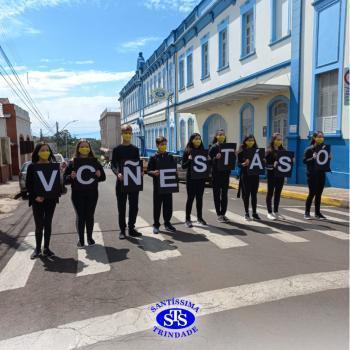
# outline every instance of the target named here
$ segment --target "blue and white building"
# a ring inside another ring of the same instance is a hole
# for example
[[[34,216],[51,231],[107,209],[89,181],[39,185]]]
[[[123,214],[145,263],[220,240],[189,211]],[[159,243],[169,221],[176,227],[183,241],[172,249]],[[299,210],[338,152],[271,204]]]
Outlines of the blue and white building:
[[[136,144],[142,147],[145,155],[155,152],[155,139],[159,134],[168,137],[170,151],[181,154],[191,133],[196,131],[202,134],[205,144],[209,146],[217,128],[225,128],[229,141],[239,143],[246,134],[254,133],[260,147],[266,146],[273,132],[281,132],[288,148],[296,153],[295,171],[289,183],[306,183],[305,168],[302,162],[303,151],[309,143],[312,131],[321,130],[326,134],[326,142],[332,146],[332,173],[327,174],[328,186],[349,188],[349,109],[345,78],[349,65],[349,20],[347,16],[348,0],[203,0],[165,40],[146,62],[140,54],[135,75],[120,92],[120,100],[122,115],[122,124],[128,123],[133,126]],[[168,98],[157,102],[153,97],[152,90],[163,87],[168,93]]]

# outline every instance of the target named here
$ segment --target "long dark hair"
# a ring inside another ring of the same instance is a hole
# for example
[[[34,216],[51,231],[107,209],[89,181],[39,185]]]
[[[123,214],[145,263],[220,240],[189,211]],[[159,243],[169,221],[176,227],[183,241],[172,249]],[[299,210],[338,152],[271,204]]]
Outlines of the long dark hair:
[[[193,143],[192,143],[195,137],[199,136],[201,139],[201,145],[197,148],[200,149],[204,149],[203,142],[201,135],[198,133],[193,133],[190,137],[187,144],[185,148],[185,152],[190,153],[191,151],[194,147],[193,148]]]
[[[319,134],[322,134],[323,138],[324,136],[324,135],[322,131],[317,131],[313,133],[311,140],[310,145],[315,145],[316,142],[315,139]]]
[[[255,143],[254,144],[252,148],[258,148],[258,146],[254,135],[252,134],[249,135],[244,137],[246,138],[243,139],[241,146],[240,144],[239,152],[246,149],[247,147],[245,143],[248,139],[253,139]]]
[[[225,134],[225,138],[224,143],[226,142],[226,133],[224,129],[218,129],[216,132],[212,142],[213,145],[217,143],[218,141],[217,139],[217,135],[219,132],[223,132]]]
[[[276,133],[273,134],[271,138],[269,143],[268,150],[272,152],[275,148],[274,147],[274,142],[279,136],[282,137],[282,135],[281,134],[276,132]],[[284,150],[283,143],[278,149],[280,150]]]
[[[39,152],[41,148],[41,147],[46,146],[48,149],[50,153],[48,160],[50,162],[56,162],[56,160],[52,151],[51,147],[47,143],[43,142],[38,142],[40,143],[37,143],[33,151],[32,156],[32,163],[34,163],[34,164],[38,162],[40,158],[39,157]]]
[[[82,142],[83,143],[87,143],[89,145],[90,151],[88,155],[88,157],[95,158],[96,158],[93,151],[92,150],[90,142],[84,139],[80,139],[82,140],[79,140],[76,146],[74,156],[75,158],[79,158],[81,156],[79,152],[79,148]]]

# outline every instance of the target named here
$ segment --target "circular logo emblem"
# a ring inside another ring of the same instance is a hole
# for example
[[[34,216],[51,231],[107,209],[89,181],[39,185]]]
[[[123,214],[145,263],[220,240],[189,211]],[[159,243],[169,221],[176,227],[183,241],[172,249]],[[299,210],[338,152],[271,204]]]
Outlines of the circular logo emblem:
[[[170,308],[165,310],[164,310],[157,315],[156,320],[158,324],[162,327],[170,329],[181,329],[189,327],[195,322],[195,315],[188,310],[180,308]]]

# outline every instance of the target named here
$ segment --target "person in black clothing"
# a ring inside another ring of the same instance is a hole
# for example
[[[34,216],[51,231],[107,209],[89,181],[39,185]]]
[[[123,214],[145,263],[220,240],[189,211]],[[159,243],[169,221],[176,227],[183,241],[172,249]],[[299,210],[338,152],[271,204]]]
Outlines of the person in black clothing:
[[[304,155],[303,162],[307,167],[307,181],[309,189],[309,193],[306,201],[305,208],[305,213],[304,218],[307,220],[311,220],[310,211],[313,199],[315,198],[315,218],[322,220],[324,220],[327,218],[320,212],[322,193],[324,189],[326,176],[324,171],[316,169],[315,165],[317,153],[322,147],[324,143],[324,134],[319,131],[314,133],[311,142],[310,146],[305,150]],[[330,157],[331,160],[331,154]]]
[[[176,232],[175,227],[170,223],[173,211],[173,206],[172,193],[162,194],[158,193],[158,185],[159,177],[160,173],[158,164],[163,161],[176,162],[172,155],[167,152],[167,139],[161,136],[156,139],[156,143],[158,151],[151,157],[150,157],[147,170],[147,174],[153,178],[153,184],[154,188],[153,195],[153,214],[154,218],[153,231],[154,234],[158,234],[160,225],[160,215],[162,207],[163,209],[163,216],[165,229],[170,232]]]
[[[35,231],[36,247],[34,251],[31,255],[31,259],[35,259],[41,255],[41,249],[43,234],[44,230],[44,246],[43,255],[50,257],[55,255],[49,248],[52,228],[52,221],[56,205],[59,197],[55,198],[45,198],[39,195],[35,187],[33,164],[48,164],[51,162],[57,162],[49,145],[45,143],[38,143],[35,148],[32,155],[32,163],[28,167],[26,177],[26,186],[29,196],[29,206],[32,206],[33,214],[35,225]]]
[[[142,235],[135,228],[138,211],[139,192],[125,193],[123,190],[123,178],[122,171],[123,162],[127,160],[139,160],[140,158],[139,149],[135,146],[131,144],[132,134],[132,127],[129,125],[124,125],[121,130],[122,134],[122,143],[113,149],[111,167],[117,178],[116,191],[118,210],[120,232],[119,239],[126,239],[125,231],[126,229],[126,204],[129,199],[129,220],[128,225],[129,231],[129,235],[133,237],[137,237]]]
[[[193,227],[191,220],[191,215],[192,207],[194,199],[196,199],[197,216],[198,224],[207,225],[202,215],[203,207],[203,197],[205,185],[205,179],[191,179],[191,171],[192,155],[191,153],[193,149],[204,149],[201,137],[199,133],[195,133],[191,135],[182,158],[182,168],[187,169],[186,180],[187,199],[186,206],[186,220],[185,225],[189,228]]]
[[[71,198],[76,214],[76,225],[79,238],[77,245],[79,249],[84,247],[85,244],[84,233],[86,227],[87,239],[88,246],[94,245],[95,242],[92,236],[94,224],[94,214],[98,199],[98,182],[105,181],[106,177],[103,168],[94,155],[90,143],[84,140],[80,140],[76,145],[75,158],[92,158],[96,159],[97,165],[97,169],[94,175],[96,180],[92,186],[84,189],[83,186],[77,186],[77,176],[74,159],[69,163],[65,171],[64,178],[66,184],[71,184],[72,190],[72,194]]]
[[[282,215],[278,213],[279,206],[281,193],[283,188],[285,178],[281,176],[276,176],[275,169],[277,165],[277,150],[285,150],[282,144],[283,140],[280,133],[274,133],[270,141],[269,147],[266,152],[265,156],[267,173],[267,191],[266,202],[268,213],[267,217],[269,220],[284,219]],[[274,206],[272,212],[272,198],[274,195]]]
[[[254,135],[250,135],[245,137],[242,143],[238,152],[238,165],[241,169],[240,174],[238,197],[240,194],[241,189],[242,191],[242,198],[244,203],[245,213],[245,220],[250,222],[251,218],[249,212],[249,201],[251,197],[252,212],[253,211],[252,215],[253,219],[260,220],[260,218],[257,212],[257,194],[259,186],[259,175],[248,175],[248,167],[251,161],[246,157],[245,150],[250,149],[257,149],[258,147]]]
[[[222,157],[221,150],[221,145],[226,142],[225,130],[219,129],[213,139],[212,146],[209,151],[209,158],[211,162],[212,166],[212,182],[214,202],[217,215],[219,222],[228,222],[229,220],[226,216],[227,207],[228,203],[228,193],[230,174],[229,170],[220,171],[217,166],[217,161]]]

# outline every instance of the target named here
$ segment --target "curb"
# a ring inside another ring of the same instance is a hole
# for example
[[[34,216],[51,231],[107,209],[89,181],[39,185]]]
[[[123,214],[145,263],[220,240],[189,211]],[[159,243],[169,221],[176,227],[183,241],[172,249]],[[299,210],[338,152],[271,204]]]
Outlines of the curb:
[[[322,196],[321,204],[345,208],[349,208],[349,202],[345,200],[338,199],[331,197],[326,196]],[[282,190],[281,197],[290,199],[294,199],[304,201],[306,201],[308,194],[305,193],[295,192],[287,190]],[[238,190],[238,184],[231,182],[229,188]],[[259,187],[258,193],[267,193],[267,189],[265,188]]]

